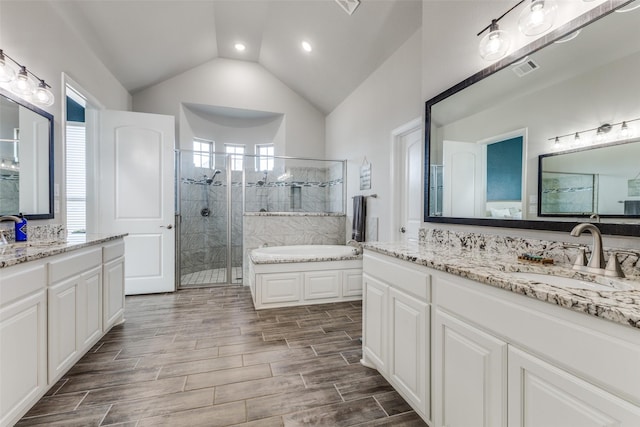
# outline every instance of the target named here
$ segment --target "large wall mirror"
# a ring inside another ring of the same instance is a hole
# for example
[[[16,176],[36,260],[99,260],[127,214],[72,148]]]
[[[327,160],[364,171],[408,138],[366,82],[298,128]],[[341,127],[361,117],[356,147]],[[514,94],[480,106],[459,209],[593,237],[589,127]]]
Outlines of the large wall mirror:
[[[46,112],[30,104],[15,98],[9,93],[0,88],[0,215],[15,215],[22,212],[28,219],[46,219],[53,218],[53,116]]]
[[[565,231],[596,213],[601,219],[600,229],[606,234],[640,236],[640,216],[637,211],[640,200],[640,81],[640,8],[624,12],[612,9],[611,3],[606,3],[588,14],[580,17],[537,42],[451,88],[426,102],[425,199],[425,222],[434,222]],[[615,3],[627,10],[640,1]]]

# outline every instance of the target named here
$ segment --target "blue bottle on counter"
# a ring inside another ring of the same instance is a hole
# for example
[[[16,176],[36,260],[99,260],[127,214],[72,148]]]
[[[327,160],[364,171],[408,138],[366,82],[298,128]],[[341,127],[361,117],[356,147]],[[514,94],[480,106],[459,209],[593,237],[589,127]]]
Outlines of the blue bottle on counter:
[[[21,221],[15,223],[15,241],[27,241],[27,220],[20,212],[19,217]]]

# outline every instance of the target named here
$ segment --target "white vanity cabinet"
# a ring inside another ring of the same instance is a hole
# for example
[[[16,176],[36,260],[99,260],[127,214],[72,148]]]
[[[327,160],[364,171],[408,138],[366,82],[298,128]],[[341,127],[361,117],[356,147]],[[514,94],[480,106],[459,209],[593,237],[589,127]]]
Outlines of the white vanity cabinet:
[[[363,345],[363,364],[376,368],[422,417],[433,427],[534,427],[605,426],[640,427],[640,331],[633,328],[458,276],[366,250],[364,256]]]
[[[590,427],[613,426],[640,426],[640,408],[612,394],[607,391],[519,349],[511,347],[508,354],[509,384],[508,406],[509,426],[518,427],[556,427],[571,426]]]
[[[49,287],[48,302],[49,306],[48,321],[49,362],[49,382],[53,383],[77,361],[93,343],[97,341],[102,334],[102,247],[97,247],[78,251],[72,255],[63,255],[56,257],[49,262]]]
[[[482,427],[495,427],[506,426],[507,394],[507,343],[468,324],[436,308],[434,319],[434,340],[433,344],[434,374],[434,408],[438,408],[434,414],[435,426],[457,427],[473,426]]]
[[[47,390],[47,333],[46,266],[44,262],[34,261],[35,262],[0,269],[0,426],[10,425],[28,409]]]
[[[376,368],[412,406],[425,420],[430,418],[430,276],[422,269],[408,262],[390,262],[387,256],[366,252],[363,261],[363,265],[366,272],[363,276],[364,287],[363,322],[363,363]]]
[[[107,244],[103,247],[103,318],[102,323],[104,332],[108,331],[112,326],[121,321],[124,313],[125,304],[124,257],[124,242],[120,239],[115,242]]]
[[[13,426],[64,374],[77,361],[113,326],[123,320],[124,308],[124,247],[122,239],[118,238],[104,243],[95,242],[84,247],[6,267],[0,269],[0,427]]]

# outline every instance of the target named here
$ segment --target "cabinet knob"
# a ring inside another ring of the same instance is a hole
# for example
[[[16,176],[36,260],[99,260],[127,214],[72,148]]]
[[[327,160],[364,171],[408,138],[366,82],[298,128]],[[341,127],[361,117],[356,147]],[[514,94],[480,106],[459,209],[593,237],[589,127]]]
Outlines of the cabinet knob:
[[[406,233],[406,229],[403,225],[400,229],[401,233]]]

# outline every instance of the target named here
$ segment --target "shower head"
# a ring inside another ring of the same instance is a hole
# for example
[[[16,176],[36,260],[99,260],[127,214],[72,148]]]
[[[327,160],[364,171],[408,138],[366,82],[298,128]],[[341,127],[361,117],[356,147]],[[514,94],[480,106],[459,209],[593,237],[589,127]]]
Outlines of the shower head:
[[[216,169],[210,178],[205,175],[204,176],[204,180],[206,184],[210,185],[214,182],[216,175],[220,174],[221,172],[220,170]]]

